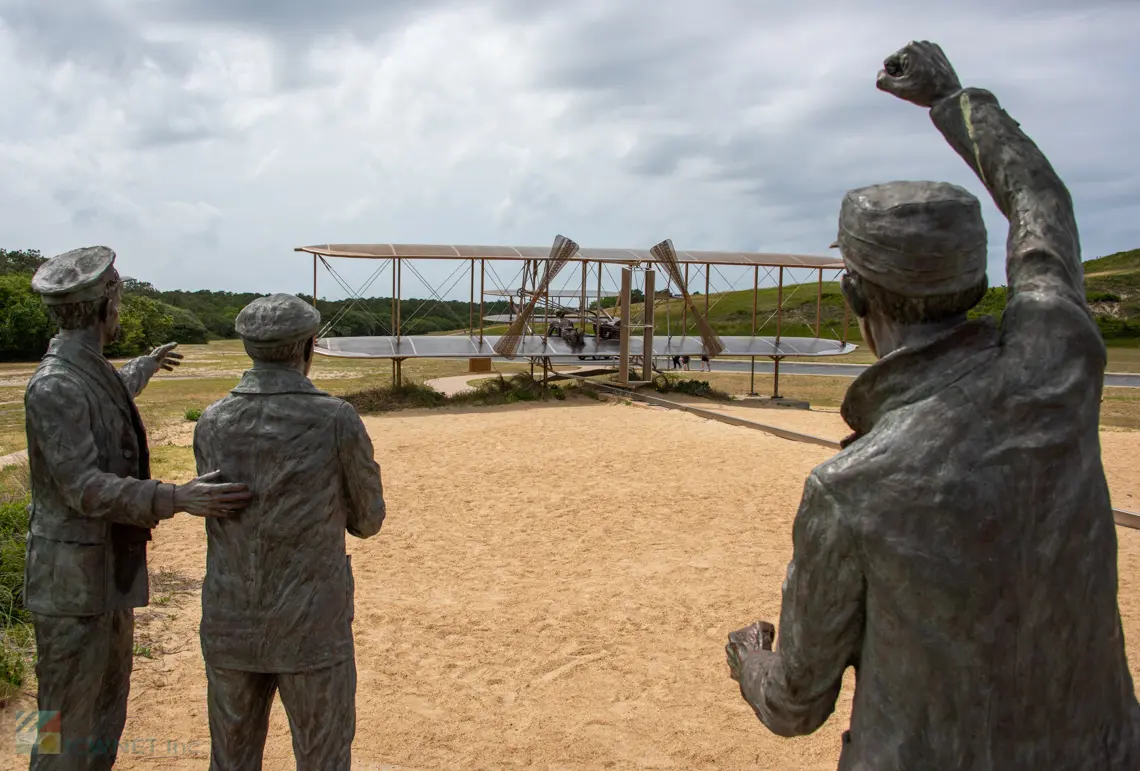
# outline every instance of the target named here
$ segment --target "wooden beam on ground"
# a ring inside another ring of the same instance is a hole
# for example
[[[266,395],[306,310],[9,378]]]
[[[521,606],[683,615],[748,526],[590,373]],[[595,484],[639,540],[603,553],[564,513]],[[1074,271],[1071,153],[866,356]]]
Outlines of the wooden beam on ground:
[[[629,312],[632,280],[632,270],[628,267],[621,267],[621,290],[619,302],[623,309],[623,313],[619,321],[619,383],[628,384],[629,380],[630,359],[629,355],[630,343],[630,324],[631,316]]]
[[[793,441],[814,444],[836,450],[840,449],[839,442],[811,435],[793,431],[722,413],[693,405],[676,402],[657,396],[590,381],[573,373],[567,376],[578,380],[584,385],[625,398],[671,409],[675,409],[709,419],[728,424],[762,431],[769,434]]]
[[[643,345],[643,365],[642,380],[648,381],[652,379],[655,304],[655,271],[647,269],[644,273],[644,288],[645,300],[643,304],[643,333],[642,337]]]
[[[1120,509],[1113,508],[1114,521],[1116,525],[1135,529],[1140,529],[1140,514]]]

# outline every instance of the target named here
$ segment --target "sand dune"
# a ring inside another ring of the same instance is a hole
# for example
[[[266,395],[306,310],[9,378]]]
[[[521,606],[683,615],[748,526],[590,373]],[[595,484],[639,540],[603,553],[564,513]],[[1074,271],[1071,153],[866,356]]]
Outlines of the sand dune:
[[[790,526],[807,472],[831,451],[675,412],[582,400],[563,404],[473,411],[410,412],[366,420],[383,470],[390,514],[382,534],[368,541],[349,540],[356,574],[356,631],[359,683],[354,768],[455,769],[529,767],[567,769],[834,769],[850,703],[850,676],[835,716],[812,737],[790,740],[774,737],[756,720],[727,675],[722,646],[728,632],[757,618],[777,620],[783,574],[791,552]],[[118,769],[208,768],[205,682],[197,639],[199,594],[192,592],[140,613],[159,657],[138,659],[123,750]],[[201,580],[206,542],[201,522],[182,515],[156,532],[151,569],[172,570]],[[1121,605],[1135,676],[1140,673],[1140,562],[1140,532],[1120,530]],[[1105,434],[1105,458],[1115,501],[1140,495],[1140,433]],[[837,439],[845,432],[836,415],[748,410],[748,417]],[[279,703],[275,705],[265,768],[293,768],[287,723]]]

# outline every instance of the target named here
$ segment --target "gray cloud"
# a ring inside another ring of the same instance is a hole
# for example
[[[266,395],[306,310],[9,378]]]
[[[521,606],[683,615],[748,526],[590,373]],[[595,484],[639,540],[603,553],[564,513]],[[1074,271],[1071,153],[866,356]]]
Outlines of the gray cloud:
[[[17,40],[25,44],[21,48],[21,54],[55,63],[69,60],[81,65],[119,74],[130,72],[149,60],[166,70],[184,72],[192,63],[193,51],[181,46],[156,43],[147,39],[129,16],[125,16],[104,0],[53,0],[49,2],[33,2],[26,0],[13,0],[0,6],[0,20],[15,33]]]
[[[0,7],[0,88],[23,108],[0,117],[0,172],[10,183],[0,190],[0,228],[15,245],[62,251],[86,240],[114,243],[127,270],[160,286],[301,291],[311,279],[291,247],[331,241],[547,243],[556,231],[602,246],[644,246],[668,236],[687,248],[737,248],[822,253],[832,238],[840,198],[849,188],[899,178],[947,179],[983,197],[991,238],[991,281],[1001,283],[1005,223],[962,161],[946,146],[923,111],[877,92],[872,83],[883,58],[913,37],[941,41],[966,83],[990,88],[1044,149],[1072,189],[1088,257],[1140,245],[1140,175],[1132,161],[1140,58],[1132,38],[1140,23],[1136,3],[1067,0],[923,3],[920,10],[868,2],[745,2],[741,0],[534,3],[521,0],[329,3],[208,0],[143,3],[10,1]],[[349,265],[342,272],[365,279],[376,266]]]

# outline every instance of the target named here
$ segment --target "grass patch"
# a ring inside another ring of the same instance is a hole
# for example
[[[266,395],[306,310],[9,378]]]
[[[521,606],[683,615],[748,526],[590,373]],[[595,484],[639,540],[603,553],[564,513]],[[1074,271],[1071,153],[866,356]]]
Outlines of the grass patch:
[[[169,607],[176,596],[191,593],[201,588],[201,581],[180,572],[164,568],[149,570],[150,598],[149,607],[136,610],[136,627],[133,654],[136,658],[154,659],[161,655],[171,652],[165,649],[159,641],[162,623],[177,617],[177,611]]]
[[[341,396],[361,414],[373,414],[410,409],[455,406],[483,407],[544,400],[548,399],[565,400],[569,394],[582,391],[574,384],[570,385],[548,384],[544,390],[541,382],[526,372],[517,372],[509,377],[500,376],[481,379],[469,390],[448,396],[423,383],[405,383],[399,386],[385,385],[348,393]]]
[[[151,448],[151,477],[178,484],[184,483],[197,476],[195,460],[192,447],[171,445],[162,445]]]
[[[372,414],[406,409],[439,407],[447,403],[448,397],[427,385],[420,383],[404,383],[398,386],[389,384],[343,394],[342,398],[354,407],[359,414]]]
[[[1136,430],[1140,430],[1140,389],[1128,388],[1115,388],[1109,387],[1104,389],[1101,410],[1100,425]]]
[[[732,397],[729,393],[713,387],[709,381],[660,374],[655,377],[653,382],[655,390],[663,394],[679,394],[710,399],[720,401],[730,401]]]
[[[34,635],[31,623],[31,615],[23,605],[23,587],[26,541],[28,526],[27,506],[30,502],[30,481],[26,463],[5,468],[0,474],[0,709],[21,691],[29,674],[34,646]]]

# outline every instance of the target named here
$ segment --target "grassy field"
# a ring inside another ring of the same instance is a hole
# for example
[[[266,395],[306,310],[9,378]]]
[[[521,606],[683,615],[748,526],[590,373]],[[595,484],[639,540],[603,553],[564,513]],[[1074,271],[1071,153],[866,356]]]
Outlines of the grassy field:
[[[177,372],[157,374],[136,402],[150,434],[184,421],[186,410],[202,409],[223,396],[238,382],[242,373],[251,363],[239,341],[219,341],[204,345],[186,345],[178,347],[185,357]],[[392,382],[392,367],[389,362],[363,359],[342,359],[317,356],[310,375],[317,387],[337,395],[372,387],[387,385]],[[26,448],[23,397],[27,379],[35,369],[35,364],[0,364],[0,456]],[[468,360],[443,360],[418,359],[405,361],[401,367],[405,382],[422,382],[435,378],[462,374],[468,371]],[[494,369],[506,373],[529,370],[529,364],[497,363]]]
[[[176,374],[160,373],[138,399],[139,408],[151,434],[184,423],[187,410],[202,409],[226,394],[250,363],[238,341],[221,341],[203,345],[189,345],[180,347],[186,358]],[[317,357],[311,375],[318,387],[338,395],[392,383],[392,367],[388,361],[341,359]],[[26,447],[23,408],[23,394],[27,378],[33,372],[35,364],[0,364],[0,456],[21,450]],[[780,388],[785,395],[808,400],[814,407],[837,408],[851,379],[782,375]],[[1140,389],[1106,389],[1102,420],[1106,425],[1140,429]],[[468,372],[468,361],[416,359],[403,363],[403,375],[406,382],[420,382]],[[689,372],[688,377],[709,381],[715,388],[736,394],[748,393],[749,374]],[[1109,371],[1140,372],[1140,348],[1114,347],[1109,348]],[[830,363],[872,363],[874,358],[866,348],[859,348],[854,354],[826,359]],[[771,394],[771,375],[756,375],[756,391],[762,394]],[[505,373],[529,370],[529,364],[496,363],[496,370]]]

